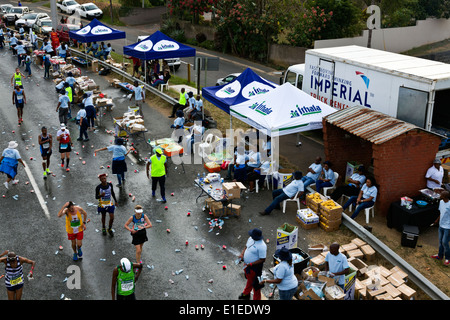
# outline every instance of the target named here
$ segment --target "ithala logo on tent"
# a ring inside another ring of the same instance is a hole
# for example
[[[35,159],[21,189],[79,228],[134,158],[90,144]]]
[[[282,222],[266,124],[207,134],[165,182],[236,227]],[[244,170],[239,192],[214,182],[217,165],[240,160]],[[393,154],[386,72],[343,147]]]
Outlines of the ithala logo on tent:
[[[301,108],[297,105],[296,104],[296,108],[290,112],[290,118],[294,118],[302,116],[305,116],[322,112],[321,108],[318,106],[313,105],[309,107],[308,106],[304,106]]]
[[[251,109],[265,116],[266,115],[271,114],[273,110],[265,105],[265,101],[264,101],[260,103],[256,102],[249,107]]]
[[[154,45],[154,50],[159,52],[170,51],[178,50],[180,48],[178,44],[176,42],[165,40],[161,40]]]
[[[234,91],[233,89],[230,85],[229,87],[225,87],[223,90],[223,92],[230,95],[234,93],[235,93],[235,89]]]
[[[252,97],[257,95],[262,94],[269,92],[269,90],[264,88],[260,89],[262,88],[257,88],[253,87],[251,91],[248,92],[248,97]]]
[[[89,26],[87,26],[82,29],[76,32],[78,34],[83,35],[89,33],[89,32],[91,29],[91,27]]]
[[[145,52],[151,50],[153,44],[151,40],[146,40],[137,44],[134,49],[138,51]]]
[[[93,28],[91,32],[92,33],[97,35],[108,34],[112,33],[112,30],[109,28],[102,26],[97,26]]]

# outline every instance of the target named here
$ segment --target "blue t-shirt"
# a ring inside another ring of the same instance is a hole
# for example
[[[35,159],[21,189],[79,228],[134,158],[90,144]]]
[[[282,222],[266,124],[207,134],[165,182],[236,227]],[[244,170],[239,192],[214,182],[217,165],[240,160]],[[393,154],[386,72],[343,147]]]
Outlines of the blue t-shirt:
[[[66,78],[65,82],[66,82],[71,86],[73,86],[76,81],[77,80],[73,77],[70,76]]]
[[[372,197],[373,197],[372,201],[374,202],[376,201],[377,193],[377,188],[374,186],[368,187],[367,184],[364,184],[361,189],[361,190],[363,193],[362,198],[365,199]]]
[[[439,224],[440,227],[446,229],[450,229],[450,201],[446,202],[443,201],[445,200],[441,200],[439,204],[440,217]]]
[[[282,281],[281,282],[277,284],[278,289],[281,290],[289,290],[297,287],[298,285],[298,281],[294,273],[294,269],[293,265],[289,265],[287,261],[283,261],[274,267],[274,278],[278,279],[282,279]]]
[[[177,126],[183,127],[185,122],[185,121],[184,117],[179,117],[174,120],[174,125]]]
[[[143,91],[141,87],[140,86],[136,86],[135,88],[134,86],[135,99],[138,100],[142,100],[143,98]]]
[[[201,111],[201,110],[203,106],[203,104],[202,100],[196,100],[195,103],[195,108],[197,111]]]
[[[329,182],[333,185],[335,184],[335,176],[333,170],[329,168],[327,172],[324,168],[323,170],[325,174],[325,179],[330,180]]]
[[[329,252],[326,256],[325,261],[328,262],[329,270],[331,273],[335,273],[340,272],[348,268],[349,268],[348,262],[347,259],[344,254],[343,254],[339,252],[336,256],[332,254]],[[344,285],[345,281],[345,275],[339,275],[334,278],[336,279],[338,284],[340,285]]]
[[[68,108],[69,106],[70,100],[68,96],[66,95],[61,95],[59,98],[59,102],[61,103],[60,108]]]
[[[108,151],[112,151],[113,153],[113,159],[120,158],[124,158],[127,152],[125,146],[119,145],[110,145],[112,146],[108,146],[107,149]]]
[[[365,183],[366,177],[363,175],[357,174],[359,173],[354,173],[350,178],[353,180],[359,181],[360,182],[359,187],[360,187]],[[357,186],[355,184],[351,183],[349,183],[349,185],[353,186]]]
[[[16,160],[21,159],[21,157],[17,149],[9,148],[7,148],[3,150],[2,156],[6,158],[10,158]]]
[[[309,168],[310,168],[316,173],[308,172],[306,175],[306,176],[311,178],[315,181],[317,180],[322,170],[322,166],[323,165],[314,163],[310,165]]]
[[[283,188],[283,192],[290,198],[294,197],[297,192],[303,192],[304,190],[304,185],[302,181],[303,180],[296,180],[294,179],[290,184]]]
[[[267,247],[266,243],[262,240],[255,241],[250,236],[246,244],[246,249],[244,253],[244,263],[249,264],[261,259],[265,259],[267,254]]]

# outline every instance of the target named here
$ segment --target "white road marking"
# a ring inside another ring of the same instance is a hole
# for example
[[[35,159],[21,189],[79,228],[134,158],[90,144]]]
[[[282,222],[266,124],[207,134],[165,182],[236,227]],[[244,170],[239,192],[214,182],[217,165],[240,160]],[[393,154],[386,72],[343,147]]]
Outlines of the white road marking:
[[[50,214],[47,206],[43,197],[35,180],[29,168],[28,164],[23,161],[25,164],[25,168],[24,166],[25,172],[26,172],[30,182],[42,208],[47,218],[50,219]]]

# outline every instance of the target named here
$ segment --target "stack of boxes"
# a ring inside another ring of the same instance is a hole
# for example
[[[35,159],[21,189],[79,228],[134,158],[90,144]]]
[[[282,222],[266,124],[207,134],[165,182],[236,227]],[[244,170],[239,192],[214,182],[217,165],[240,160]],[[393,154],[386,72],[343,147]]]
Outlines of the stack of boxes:
[[[342,216],[343,208],[339,204],[332,200],[327,198],[319,193],[315,192],[315,193],[306,195],[306,203],[307,207],[319,216],[319,226],[327,232],[338,230],[341,224],[342,220]]]

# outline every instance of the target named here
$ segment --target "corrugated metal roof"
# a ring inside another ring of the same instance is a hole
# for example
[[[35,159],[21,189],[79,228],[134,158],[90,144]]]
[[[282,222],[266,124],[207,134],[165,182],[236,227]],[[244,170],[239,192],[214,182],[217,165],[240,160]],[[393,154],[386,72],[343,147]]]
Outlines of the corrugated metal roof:
[[[375,144],[381,144],[411,130],[416,129],[428,132],[431,134],[438,135],[432,132],[431,132],[407,122],[397,119],[380,112],[361,106],[354,106],[336,112],[325,117],[325,121],[363,139],[371,142]]]

